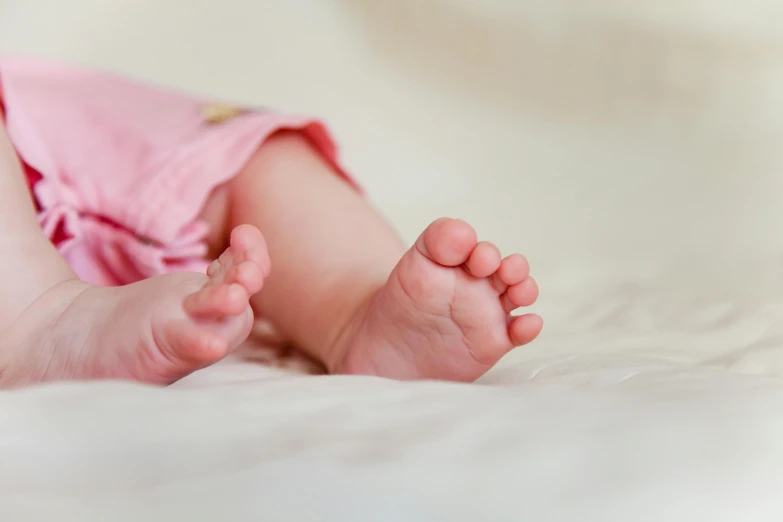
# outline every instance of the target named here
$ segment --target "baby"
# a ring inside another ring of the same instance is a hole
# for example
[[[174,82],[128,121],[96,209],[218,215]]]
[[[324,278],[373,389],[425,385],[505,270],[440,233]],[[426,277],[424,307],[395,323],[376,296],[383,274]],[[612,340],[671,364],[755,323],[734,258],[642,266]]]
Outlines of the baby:
[[[341,168],[330,134],[319,121],[261,110],[238,109],[148,87],[107,74],[30,61],[0,60],[0,261],[0,389],[66,379],[124,379],[166,385],[222,359],[248,337],[255,316],[263,316],[284,337],[323,363],[331,373],[374,375],[398,379],[476,380],[514,347],[531,342],[543,328],[538,315],[510,315],[515,309],[533,304],[539,294],[524,257],[514,254],[504,258],[492,243],[478,241],[474,229],[462,220],[443,218],[431,223],[407,252],[395,232],[365,200],[358,187]]]

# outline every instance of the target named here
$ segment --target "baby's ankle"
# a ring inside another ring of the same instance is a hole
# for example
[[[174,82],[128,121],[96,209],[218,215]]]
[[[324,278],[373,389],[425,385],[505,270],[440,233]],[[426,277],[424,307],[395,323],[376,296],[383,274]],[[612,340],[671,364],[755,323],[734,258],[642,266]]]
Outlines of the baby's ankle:
[[[369,286],[355,296],[346,300],[340,306],[345,312],[339,315],[343,318],[337,321],[334,329],[327,342],[321,362],[330,374],[336,374],[341,372],[346,356],[350,350],[356,333],[363,323],[371,304],[383,287],[383,284]]]

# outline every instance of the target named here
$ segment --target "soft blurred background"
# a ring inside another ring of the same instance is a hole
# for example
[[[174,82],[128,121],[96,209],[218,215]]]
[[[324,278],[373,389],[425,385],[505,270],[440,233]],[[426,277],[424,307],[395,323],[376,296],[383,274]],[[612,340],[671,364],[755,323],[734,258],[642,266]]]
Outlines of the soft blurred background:
[[[330,123],[343,148],[345,160],[382,210],[411,241],[430,219],[446,214],[474,222],[482,237],[497,241],[504,251],[520,250],[529,257],[542,287],[542,307],[556,309],[561,294],[609,285],[761,293],[781,291],[779,271],[783,242],[783,213],[778,209],[783,187],[783,32],[780,28],[783,4],[770,0],[690,0],[653,2],[638,0],[220,0],[68,0],[0,0],[0,53],[41,56],[110,69],[160,84],[229,100],[321,115]]]

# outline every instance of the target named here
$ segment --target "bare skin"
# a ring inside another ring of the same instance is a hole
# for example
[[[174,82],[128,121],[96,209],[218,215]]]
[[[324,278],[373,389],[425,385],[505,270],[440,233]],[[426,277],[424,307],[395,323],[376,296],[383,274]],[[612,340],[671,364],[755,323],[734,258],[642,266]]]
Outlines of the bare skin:
[[[212,227],[210,251],[219,256],[206,275],[189,273],[162,276],[119,288],[97,288],[78,281],[38,227],[27,186],[6,134],[0,130],[0,273],[12,273],[0,300],[0,388],[61,379],[120,378],[165,385],[221,359],[248,336],[253,316],[251,308],[267,317],[279,332],[324,363],[332,373],[364,374],[403,379],[429,378],[468,381],[476,380],[513,347],[533,341],[543,327],[541,318],[533,314],[511,317],[512,310],[534,303],[538,290],[524,258],[516,253],[504,259],[492,243],[478,242],[474,230],[461,220],[441,219],[431,224],[407,252],[394,231],[362,197],[346,184],[300,135],[283,132],[269,139],[237,177],[211,195],[202,216]]]
[[[443,218],[430,225],[400,261],[385,284],[339,340],[335,370],[344,373],[372,374],[401,379],[438,379],[473,381],[495,365],[499,359],[516,346],[528,343],[537,336],[542,326],[541,319],[533,314],[510,318],[511,310],[534,303],[538,293],[534,280],[528,276],[528,265],[522,256],[514,255],[502,260],[497,249],[491,243],[477,243],[475,231],[465,222]]]
[[[251,295],[259,291],[269,270],[269,259],[261,234],[252,226],[238,227],[231,236],[231,245],[210,268],[209,274],[183,273],[157,277],[119,288],[94,287],[78,280],[39,228],[23,175],[4,130],[0,124],[0,266],[0,273],[14,275],[4,279],[0,305],[0,388],[18,387],[45,381],[70,379],[121,378],[156,384],[167,384],[221,359],[247,337],[252,326],[253,314],[248,302]]]
[[[331,373],[366,374],[401,379],[426,378],[471,381],[482,375],[511,349],[534,340],[542,329],[542,319],[533,313],[511,318],[511,311],[534,303],[539,292],[525,259],[517,253],[502,260],[498,249],[491,243],[477,241],[476,232],[465,222],[443,218],[432,223],[408,252],[396,233],[369,203],[335,173],[303,137],[294,133],[281,133],[271,138],[238,176],[214,195],[203,216],[214,224],[213,250],[220,250],[223,231],[242,223],[251,223],[262,231],[269,247],[273,268],[263,290],[250,300],[255,310],[269,319],[281,333],[323,363]]]

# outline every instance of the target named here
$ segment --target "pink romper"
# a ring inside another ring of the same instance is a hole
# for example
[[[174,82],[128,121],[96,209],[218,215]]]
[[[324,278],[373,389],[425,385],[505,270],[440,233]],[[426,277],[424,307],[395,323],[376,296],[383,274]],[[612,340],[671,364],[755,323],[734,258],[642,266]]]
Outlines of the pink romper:
[[[29,176],[42,228],[80,278],[97,285],[121,285],[168,272],[189,270],[203,272],[207,266],[205,237],[209,226],[197,218],[212,190],[237,174],[259,147],[275,131],[295,128],[306,135],[340,175],[350,179],[339,165],[335,145],[324,125],[315,119],[260,110],[237,110],[210,101],[146,86],[109,74],[31,60],[0,59],[0,102],[4,107],[8,134]]]

